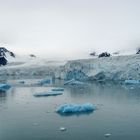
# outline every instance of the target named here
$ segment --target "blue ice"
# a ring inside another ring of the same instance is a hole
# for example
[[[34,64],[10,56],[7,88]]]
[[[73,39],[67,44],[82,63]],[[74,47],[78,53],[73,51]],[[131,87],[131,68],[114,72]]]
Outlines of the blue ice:
[[[49,92],[44,92],[36,93],[33,95],[37,97],[46,96],[53,96],[62,95],[64,93],[60,92],[52,91],[47,91]]]
[[[0,90],[5,91],[11,88],[11,86],[7,84],[0,84]]]
[[[96,106],[90,103],[87,103],[83,104],[64,104],[58,107],[56,111],[57,112],[61,114],[62,114],[65,113],[63,114],[68,113],[82,113],[91,112],[95,110],[96,108]]]
[[[125,84],[140,84],[140,80],[125,80]]]
[[[83,85],[84,83],[76,80],[74,79],[67,81],[63,84],[66,85]]]

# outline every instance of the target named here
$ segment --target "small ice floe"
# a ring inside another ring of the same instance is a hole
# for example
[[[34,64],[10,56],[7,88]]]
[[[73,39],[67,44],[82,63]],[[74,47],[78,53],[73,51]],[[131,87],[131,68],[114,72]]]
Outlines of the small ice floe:
[[[63,84],[66,85],[83,85],[84,83],[76,80],[74,79],[67,81]]]
[[[125,84],[140,84],[140,80],[125,80]]]
[[[71,114],[76,113],[82,113],[91,112],[95,110],[96,108],[96,106],[90,103],[87,103],[83,104],[66,104],[62,105],[57,108],[56,112],[62,114],[69,113],[73,113]]]
[[[34,96],[38,97],[45,96],[53,96],[62,95],[64,93],[60,92],[50,91],[46,92],[35,93]]]
[[[130,87],[131,90],[135,89],[133,88],[135,87]]]
[[[112,134],[108,133],[103,136],[107,137],[110,137],[111,135]]]
[[[0,90],[3,91],[9,90],[11,87],[9,84],[0,84]]]
[[[54,89],[50,89],[53,91],[64,91],[64,88],[52,88]]]
[[[62,131],[66,131],[68,129],[64,127],[60,127],[59,130]]]

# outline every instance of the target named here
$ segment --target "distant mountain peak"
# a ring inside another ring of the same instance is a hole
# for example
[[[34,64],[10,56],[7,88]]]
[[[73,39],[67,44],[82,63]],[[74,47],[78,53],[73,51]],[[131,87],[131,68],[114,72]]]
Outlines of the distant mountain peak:
[[[0,57],[7,57],[7,52],[11,57],[15,57],[15,54],[12,52],[8,50],[4,47],[0,47]]]
[[[15,58],[15,54],[12,52],[8,50],[4,47],[0,47],[0,65],[6,65],[8,61],[7,58],[8,55],[11,57]]]

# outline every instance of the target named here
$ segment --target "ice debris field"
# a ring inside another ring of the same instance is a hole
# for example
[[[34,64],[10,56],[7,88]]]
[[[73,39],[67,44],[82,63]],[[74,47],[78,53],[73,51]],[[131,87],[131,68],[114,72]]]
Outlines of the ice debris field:
[[[95,110],[96,108],[96,106],[90,103],[86,103],[82,104],[63,104],[57,108],[56,112],[62,114],[67,113],[65,114],[70,113],[68,114],[73,113],[71,114],[78,113],[82,113],[91,112]],[[62,95],[64,91],[64,88],[55,87],[57,88],[52,88],[51,90],[43,92],[40,92],[33,94],[35,97],[48,96],[53,96]],[[0,84],[0,90],[6,91],[7,90],[11,88],[11,85],[7,84]]]

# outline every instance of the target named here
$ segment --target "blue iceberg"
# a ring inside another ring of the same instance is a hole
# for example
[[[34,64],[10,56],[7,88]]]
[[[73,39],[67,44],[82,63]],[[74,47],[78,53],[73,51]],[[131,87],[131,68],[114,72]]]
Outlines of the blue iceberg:
[[[64,88],[52,88],[54,89],[50,89],[53,91],[64,91]]]
[[[66,85],[83,85],[84,83],[76,80],[74,79],[67,81],[63,84]]]
[[[125,80],[125,84],[140,84],[140,80]]]
[[[0,89],[1,91],[5,91],[11,88],[11,86],[7,84],[0,84]]]
[[[47,91],[49,92],[44,92],[36,93],[33,95],[37,97],[46,96],[53,96],[62,95],[64,93],[60,92],[52,91]]]
[[[94,111],[96,108],[96,106],[90,103],[86,103],[84,104],[66,104],[62,105],[57,108],[56,112],[62,114],[67,114],[70,113],[68,114],[81,113],[86,113]]]

